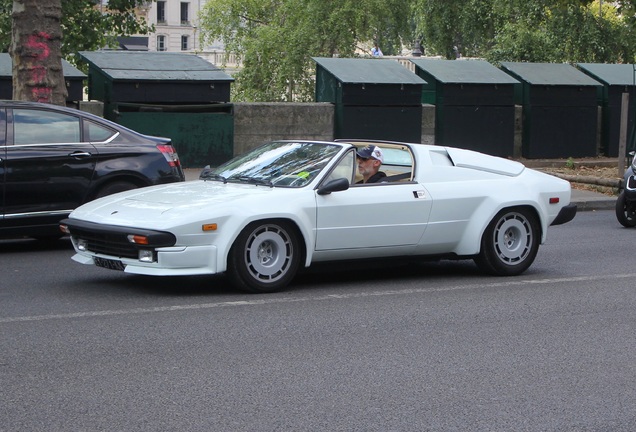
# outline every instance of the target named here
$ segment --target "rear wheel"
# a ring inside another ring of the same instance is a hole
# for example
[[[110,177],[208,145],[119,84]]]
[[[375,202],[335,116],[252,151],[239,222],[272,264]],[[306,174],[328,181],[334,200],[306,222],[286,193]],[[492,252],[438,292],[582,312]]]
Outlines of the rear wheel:
[[[238,288],[251,293],[263,293],[279,291],[285,287],[294,277],[300,264],[301,251],[296,230],[290,223],[282,221],[270,222],[262,221],[248,225],[241,233],[230,250],[228,266],[228,275],[234,284]]]
[[[622,226],[630,228],[636,226],[636,203],[631,202],[627,201],[625,191],[622,191],[617,198],[615,210],[617,219]]]
[[[100,189],[98,191],[95,198],[99,198],[121,192],[138,188],[136,184],[126,181],[114,181],[105,185]]]
[[[486,229],[482,238],[480,254],[475,259],[476,264],[484,271],[490,274],[505,276],[518,275],[525,271],[532,263],[536,257],[540,242],[540,226],[537,217],[531,210],[524,208],[511,208],[500,211],[490,223]]]

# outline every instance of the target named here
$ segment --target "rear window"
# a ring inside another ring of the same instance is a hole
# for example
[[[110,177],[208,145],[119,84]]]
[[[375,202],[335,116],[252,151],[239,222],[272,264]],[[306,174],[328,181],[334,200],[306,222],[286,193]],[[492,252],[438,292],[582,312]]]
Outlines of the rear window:
[[[116,131],[98,124],[91,121],[86,121],[88,126],[87,128],[88,132],[88,141],[95,142],[102,142],[106,141],[110,138],[116,134]]]

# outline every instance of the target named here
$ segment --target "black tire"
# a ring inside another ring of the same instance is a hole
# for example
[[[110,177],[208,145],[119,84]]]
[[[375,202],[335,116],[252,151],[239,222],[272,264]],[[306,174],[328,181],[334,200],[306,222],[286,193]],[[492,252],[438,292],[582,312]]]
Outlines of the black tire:
[[[228,261],[228,275],[233,284],[241,290],[252,293],[266,293],[279,291],[288,285],[297,272],[302,254],[296,229],[290,223],[282,221],[262,221],[250,224],[243,230],[234,243],[230,251]]]
[[[625,191],[622,191],[617,198],[615,210],[617,219],[622,226],[629,228],[636,227],[636,204],[627,202],[626,197]]]
[[[509,208],[499,212],[488,225],[482,237],[480,253],[474,259],[479,268],[486,273],[502,276],[510,276],[522,274],[533,262],[539,249],[541,234],[540,224],[534,212],[525,208]]]
[[[126,181],[114,181],[109,183],[108,183],[100,188],[96,194],[95,199],[104,197],[116,193],[134,189],[139,188],[136,184]]]

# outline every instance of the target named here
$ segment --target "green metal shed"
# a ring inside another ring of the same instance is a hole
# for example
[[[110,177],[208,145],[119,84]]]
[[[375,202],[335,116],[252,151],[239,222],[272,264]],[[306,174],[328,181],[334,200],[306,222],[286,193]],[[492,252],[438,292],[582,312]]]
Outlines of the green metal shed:
[[[230,102],[230,85],[234,79],[211,63],[193,54],[157,52],[108,51],[81,51],[79,56],[89,64],[89,78],[88,93],[89,99],[103,101],[106,105],[118,102],[149,103],[176,103],[180,104]]]
[[[185,167],[201,167],[208,164],[217,165],[233,157],[233,138],[234,132],[233,107],[230,103],[230,86],[234,79],[211,63],[193,54],[156,52],[106,51],[88,52],[84,51],[79,54],[89,65],[89,98],[104,101],[104,117],[143,133],[170,137],[175,146]]]
[[[601,130],[601,149],[604,154],[610,157],[618,157],[622,103],[622,94],[626,92],[629,96],[628,121],[627,127],[631,137],[634,137],[636,106],[636,65],[630,64],[610,64],[588,63],[580,63],[576,65],[580,70],[601,83],[600,104],[603,108]]]
[[[436,105],[436,117],[435,136],[437,144],[465,148],[503,157],[514,156],[514,136],[515,114],[514,87],[518,81],[486,61],[476,60],[449,60],[416,58],[410,60],[415,66],[415,73],[426,81],[422,95],[422,102]]]
[[[316,74],[316,102],[330,102],[335,104],[334,138],[361,138],[416,142],[421,142],[422,111],[421,100],[422,87],[425,82],[396,61],[387,59],[337,58],[313,58],[317,65]]]
[[[62,63],[63,73],[67,90],[67,104],[72,104],[83,100],[83,93],[84,81],[87,77],[86,75],[67,61],[62,58]],[[0,53],[0,99],[11,100],[13,97],[13,86],[12,82],[13,74],[13,65],[11,56],[7,53]]]
[[[501,68],[521,82],[516,95],[523,108],[523,131],[522,154],[528,158],[548,158],[593,157],[598,155],[597,143],[598,121],[598,95],[600,83],[569,64],[544,63],[502,62]]]

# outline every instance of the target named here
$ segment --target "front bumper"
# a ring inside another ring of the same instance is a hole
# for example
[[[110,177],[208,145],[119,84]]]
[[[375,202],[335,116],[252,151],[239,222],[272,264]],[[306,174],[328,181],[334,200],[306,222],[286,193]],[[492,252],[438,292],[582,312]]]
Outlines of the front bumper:
[[[218,273],[217,258],[217,248],[213,245],[206,245],[204,246],[197,246],[162,248],[156,249],[157,262],[142,262],[136,259],[126,258],[113,256],[109,256],[76,250],[76,254],[71,258],[76,262],[87,265],[97,265],[94,258],[103,258],[120,262],[123,264],[125,273],[154,276],[176,276],[197,275],[214,274]]]

